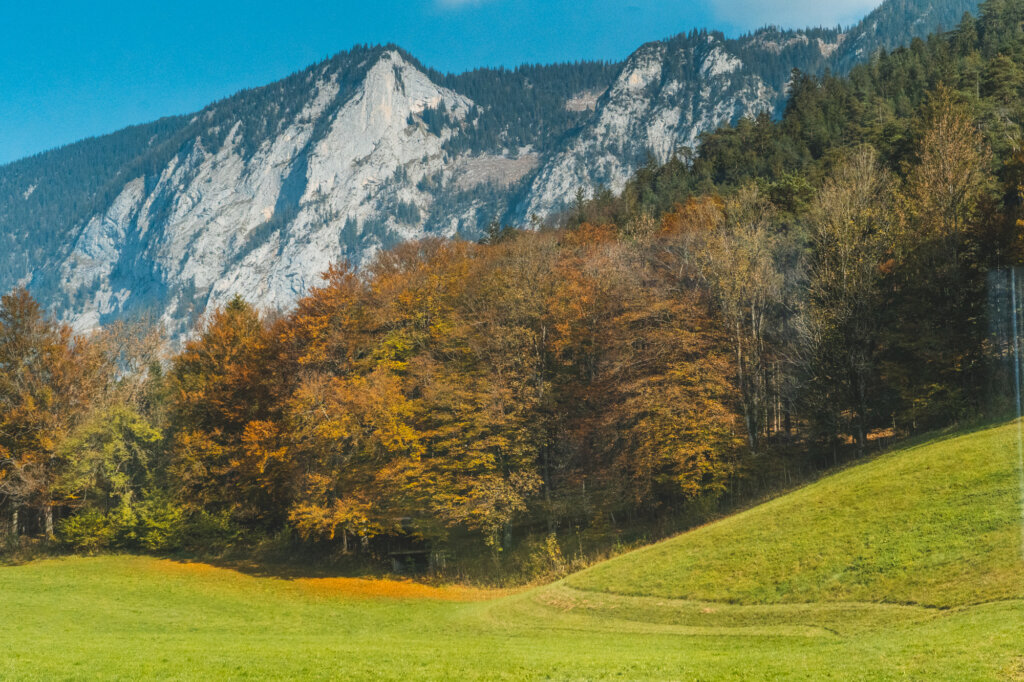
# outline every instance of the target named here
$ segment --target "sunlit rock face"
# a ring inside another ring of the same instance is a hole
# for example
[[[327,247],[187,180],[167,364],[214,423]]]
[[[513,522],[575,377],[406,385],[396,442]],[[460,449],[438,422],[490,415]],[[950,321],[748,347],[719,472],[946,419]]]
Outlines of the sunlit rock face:
[[[533,215],[544,217],[564,208],[575,199],[579,187],[588,195],[597,187],[605,187],[619,193],[633,172],[650,157],[662,164],[682,147],[696,148],[701,134],[733,122],[740,117],[775,111],[784,94],[785,82],[767,84],[755,71],[744,68],[744,63],[719,36],[707,35],[646,45],[632,55],[611,87],[597,103],[595,114],[584,129],[561,149],[551,154],[531,184],[525,200],[517,207],[517,216],[521,221]]]
[[[642,46],[621,65],[555,66],[529,72],[489,71],[450,77],[429,70],[397,47],[358,48],[265,87],[239,93],[190,116],[161,120],[0,167],[0,290],[24,284],[51,310],[83,331],[111,320],[145,313],[163,322],[174,337],[183,338],[203,311],[240,295],[265,309],[286,309],[313,286],[330,263],[345,260],[362,267],[382,248],[428,235],[477,239],[494,220],[522,225],[556,216],[583,190],[588,195],[601,186],[617,191],[649,158],[662,163],[683,148],[697,149],[701,133],[765,111],[775,116],[783,106],[792,68],[813,72],[846,69],[879,49],[950,24],[978,4],[969,0],[892,0],[851,30],[763,31],[736,40],[701,31]]]

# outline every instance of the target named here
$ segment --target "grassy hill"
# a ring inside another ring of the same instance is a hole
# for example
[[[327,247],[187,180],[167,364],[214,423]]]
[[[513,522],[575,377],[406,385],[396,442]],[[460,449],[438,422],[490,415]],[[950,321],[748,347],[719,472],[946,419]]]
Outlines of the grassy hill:
[[[1021,497],[1014,425],[950,437],[895,451],[738,515],[597,566],[554,585],[509,595],[455,588],[439,589],[388,581],[286,580],[142,557],[75,558],[0,568],[0,679],[104,678],[231,679],[241,678],[514,679],[1024,679],[1024,562],[1021,557]]]
[[[1022,521],[1017,466],[1016,430],[1001,427],[943,439],[893,452],[740,514],[598,566],[566,581],[574,588],[620,594],[756,604],[815,602],[877,602],[945,607],[1024,597],[1024,567],[1021,540]]]

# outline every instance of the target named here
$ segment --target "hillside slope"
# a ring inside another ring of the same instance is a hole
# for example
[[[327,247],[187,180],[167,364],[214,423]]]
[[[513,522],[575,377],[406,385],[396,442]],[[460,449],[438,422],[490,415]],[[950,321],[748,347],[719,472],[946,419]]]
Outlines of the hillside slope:
[[[945,607],[1024,597],[1024,555],[1022,551],[1022,518],[1015,427],[1005,426],[897,450],[740,514],[601,565],[570,578],[566,583],[575,589],[630,595],[749,604],[824,602],[870,602]]]
[[[597,565],[557,583],[495,604],[488,613],[491,620],[524,628],[562,628],[576,631],[673,633],[680,648],[692,648],[693,662],[684,668],[693,679],[1024,679],[1024,517],[1024,477],[1018,457],[1016,425],[1010,424],[903,447],[744,512]],[[715,650],[722,656],[704,658]]]

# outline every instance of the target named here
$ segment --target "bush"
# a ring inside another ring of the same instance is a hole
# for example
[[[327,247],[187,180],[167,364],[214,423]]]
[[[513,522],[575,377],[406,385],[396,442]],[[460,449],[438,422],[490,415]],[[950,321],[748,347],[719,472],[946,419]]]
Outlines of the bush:
[[[533,579],[552,576],[562,576],[566,574],[568,567],[563,555],[556,535],[552,533],[542,538],[531,538],[526,545],[527,554],[525,559],[522,563],[522,569],[528,578]]]
[[[84,509],[58,524],[58,537],[62,543],[77,551],[93,552],[116,547],[130,549],[140,549],[157,552],[167,552],[181,548],[186,532],[185,514],[166,495],[156,494],[134,503],[127,495],[116,508],[106,514],[95,508]]]
[[[117,530],[111,523],[107,516],[94,509],[87,509],[59,522],[57,528],[59,541],[77,551],[84,552],[94,552],[108,548],[113,544],[117,535]]]
[[[187,543],[191,549],[196,549],[208,551],[218,551],[226,549],[238,541],[240,534],[232,522],[230,512],[213,513],[205,511],[200,511],[188,517],[187,526]]]
[[[155,495],[139,503],[136,508],[137,519],[133,529],[134,541],[143,549],[160,552],[172,551],[181,548],[186,532],[185,518],[182,510],[169,499],[161,495]]]

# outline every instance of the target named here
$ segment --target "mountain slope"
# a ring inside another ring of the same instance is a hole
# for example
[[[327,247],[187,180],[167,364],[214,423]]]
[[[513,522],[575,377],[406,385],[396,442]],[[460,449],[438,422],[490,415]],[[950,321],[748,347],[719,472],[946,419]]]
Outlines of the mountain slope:
[[[242,92],[189,117],[174,117],[0,167],[0,291],[24,284],[49,308],[84,330],[120,317],[148,312],[164,322],[175,337],[187,333],[198,314],[239,294],[265,308],[285,309],[315,282],[328,263],[344,259],[363,265],[382,247],[428,235],[479,237],[491,221],[501,218],[521,223],[562,211],[581,189],[620,186],[650,156],[663,161],[682,146],[696,147],[703,132],[759,112],[779,112],[793,67],[811,72],[847,68],[878,48],[924,34],[977,5],[973,0],[890,0],[846,35],[835,28],[785,32],[770,28],[735,40],[702,31],[643,46],[622,65],[587,63],[478,71],[446,76],[426,68],[394,46],[356,48],[264,88]]]
[[[965,12],[976,12],[978,1],[936,2],[928,0],[889,0],[847,32],[836,29],[789,31],[767,28],[735,40],[717,33],[697,32],[644,46],[631,56],[583,131],[553,155],[538,173],[515,216],[521,221],[534,214],[545,216],[569,206],[577,188],[607,187],[618,193],[632,174],[650,157],[662,164],[681,148],[697,149],[701,134],[758,113],[778,114],[785,104],[792,68],[815,74],[829,70],[840,75],[881,49],[889,50],[958,23]]]

